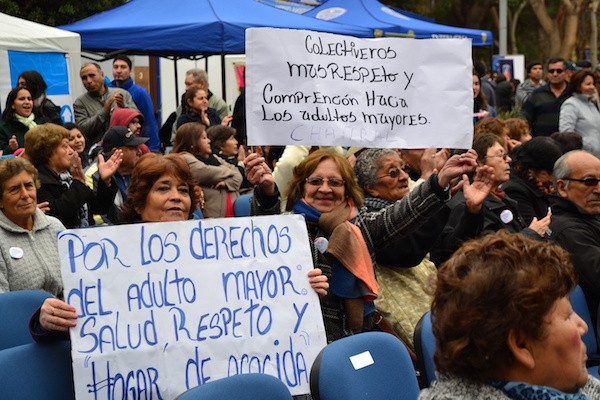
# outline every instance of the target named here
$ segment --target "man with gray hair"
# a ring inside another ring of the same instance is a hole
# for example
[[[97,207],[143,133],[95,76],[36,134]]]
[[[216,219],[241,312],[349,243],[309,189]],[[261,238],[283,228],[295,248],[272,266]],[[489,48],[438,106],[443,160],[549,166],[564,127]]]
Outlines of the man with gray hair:
[[[224,100],[209,90],[208,76],[205,70],[198,68],[194,68],[187,71],[184,82],[186,91],[193,87],[197,87],[206,91],[208,95],[208,107],[216,110],[222,120],[229,115],[229,107]],[[176,109],[176,120],[183,114],[187,112],[187,106],[184,99],[185,93],[182,96],[180,105]],[[174,139],[176,130],[176,124],[173,124],[172,133],[172,143]]]
[[[86,147],[88,148],[101,140],[104,134],[108,129],[112,110],[118,107],[127,108],[138,110],[131,96],[126,90],[108,87],[104,81],[104,74],[99,64],[91,62],[83,65],[80,70],[80,76],[83,84],[87,92],[76,99],[73,104],[75,120],[81,129],[86,138]]]
[[[550,238],[571,253],[572,259],[579,278],[579,283],[585,294],[592,319],[596,327],[598,310],[600,303],[600,159],[588,152],[581,150],[573,150],[560,157],[554,165],[553,176],[558,196],[552,199],[552,217],[550,225],[551,233]]]

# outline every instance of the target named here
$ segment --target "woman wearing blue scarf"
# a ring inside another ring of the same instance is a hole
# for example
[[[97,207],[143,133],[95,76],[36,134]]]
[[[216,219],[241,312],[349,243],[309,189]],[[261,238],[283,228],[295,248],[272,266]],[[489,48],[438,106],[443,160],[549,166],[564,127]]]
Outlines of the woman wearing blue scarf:
[[[419,400],[450,399],[504,399],[535,400],[539,399],[568,400],[600,399],[600,381],[588,375],[586,367],[586,348],[582,338],[589,327],[572,309],[568,296],[576,284],[576,276],[569,254],[557,245],[528,238],[523,235],[501,231],[464,244],[439,270],[431,314],[433,331],[436,341],[435,360],[438,376],[430,388],[421,393]]]
[[[375,277],[372,259],[375,255],[375,250],[384,246],[392,240],[416,229],[442,208],[448,199],[451,180],[473,170],[476,157],[473,151],[452,157],[437,174],[433,175],[411,194],[376,213],[362,212],[363,195],[350,164],[342,156],[323,150],[316,150],[294,169],[294,174],[285,192],[288,210],[306,217],[315,268],[320,268],[330,281],[330,289],[327,296],[320,298],[328,341],[332,341],[356,332],[372,329],[373,323],[369,317],[374,310],[373,301],[377,296],[379,289]],[[253,200],[253,214],[278,213],[280,196],[268,166],[258,154],[251,154],[245,159],[246,173],[249,181],[256,185]]]

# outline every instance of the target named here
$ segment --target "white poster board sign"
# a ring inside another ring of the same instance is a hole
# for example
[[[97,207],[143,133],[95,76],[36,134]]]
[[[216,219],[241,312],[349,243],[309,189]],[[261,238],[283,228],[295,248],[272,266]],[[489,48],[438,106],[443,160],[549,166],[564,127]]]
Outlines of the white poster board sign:
[[[390,38],[366,39],[311,31],[268,28],[247,29],[246,44],[247,73],[246,106],[248,145],[330,145],[401,148],[425,148],[430,147],[471,148],[473,133],[473,109],[471,41],[467,39],[412,39]]]
[[[254,372],[266,373],[280,378],[294,394],[308,393],[310,367],[326,341],[318,297],[308,283],[307,273],[313,266],[305,222],[301,216],[288,215],[267,217],[196,220],[182,222],[138,224],[62,231],[58,238],[66,300],[78,310],[77,327],[70,329],[76,399],[108,399],[135,398],[172,399],[189,388],[230,375]]]

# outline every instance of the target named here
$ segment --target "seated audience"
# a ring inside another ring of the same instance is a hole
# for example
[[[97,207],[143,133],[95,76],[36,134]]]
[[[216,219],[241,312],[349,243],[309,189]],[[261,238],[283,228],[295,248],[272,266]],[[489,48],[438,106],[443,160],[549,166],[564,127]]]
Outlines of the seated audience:
[[[505,126],[508,130],[508,134],[509,140],[512,140],[521,143],[528,141],[532,139],[532,137],[527,121],[519,118],[509,118],[504,121]]]
[[[69,144],[74,151],[78,154],[81,161],[82,166],[85,170],[89,165],[89,158],[87,152],[85,151],[86,145],[85,137],[79,128],[75,123],[70,122],[63,125],[69,132]]]
[[[464,244],[439,271],[431,313],[433,333],[436,340],[435,361],[438,377],[431,387],[420,392],[419,400],[450,399],[520,399],[527,400],[550,399],[600,399],[600,381],[588,375],[586,367],[586,347],[581,338],[588,330],[587,324],[572,310],[569,297],[577,281],[569,255],[556,245],[505,232],[500,232]]]
[[[34,106],[39,112],[40,116],[44,117],[49,122],[61,125],[64,124],[60,115],[61,109],[58,105],[54,104],[46,95],[47,85],[42,76],[38,71],[30,70],[21,73],[18,78],[18,86],[27,88],[30,92],[34,102]]]
[[[22,87],[18,87],[13,89],[8,93],[5,107],[0,124],[0,150],[2,150],[4,155],[12,154],[18,149],[24,147],[24,138],[27,131],[36,126],[49,121],[41,115],[36,115],[31,94],[27,88]]]
[[[252,186],[245,176],[243,163],[246,153],[243,146],[238,147],[238,142],[235,137],[236,133],[235,129],[228,126],[220,125],[207,128],[207,134],[210,140],[212,152],[239,169],[243,179],[243,181],[240,187],[240,194],[252,190]]]
[[[583,150],[583,141],[581,135],[575,132],[553,132],[550,136],[557,144],[560,147],[563,154],[573,150]]]
[[[222,120],[216,110],[208,106],[208,95],[206,90],[196,87],[191,87],[185,92],[184,101],[187,107],[187,112],[178,117],[176,123],[176,127],[179,128],[182,124],[190,122],[198,122],[204,124],[207,128],[212,126],[221,125],[219,124],[228,125],[231,121],[232,116],[227,116]]]
[[[133,133],[138,136],[147,138],[148,140],[139,145],[141,153],[144,154],[151,152],[146,142],[150,141],[150,138],[145,134],[144,127],[144,117],[139,111],[128,108],[117,108],[112,112],[109,126],[110,128],[119,126],[126,127]]]

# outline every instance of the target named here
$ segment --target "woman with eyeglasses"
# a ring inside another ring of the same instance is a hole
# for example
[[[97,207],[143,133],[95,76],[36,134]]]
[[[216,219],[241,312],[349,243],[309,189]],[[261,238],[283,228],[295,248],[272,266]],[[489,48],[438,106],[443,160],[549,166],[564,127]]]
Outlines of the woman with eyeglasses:
[[[493,171],[493,180],[490,192],[483,204],[483,222],[475,236],[482,236],[503,229],[513,233],[521,233],[532,238],[541,240],[547,233],[551,213],[547,211],[546,215],[542,218],[533,217],[532,221],[528,224],[520,214],[517,202],[505,194],[501,186],[510,179],[510,164],[512,160],[507,152],[504,140],[494,134],[488,133],[482,133],[474,138],[473,148],[477,153],[477,164],[491,167]],[[450,239],[451,247],[447,243],[447,239],[452,235],[454,230],[466,216],[468,212],[467,202],[463,193],[459,192],[449,203],[452,210],[450,217],[440,237],[440,242],[432,253],[432,258],[438,266],[447,260],[455,250],[454,242]]]
[[[429,252],[436,242],[450,214],[449,207],[444,207],[437,212],[431,214],[427,222],[411,233],[395,239],[384,248],[378,248],[376,268],[378,282],[380,286],[380,295],[375,302],[377,310],[373,315],[377,317],[376,321],[386,319],[391,325],[393,329],[408,346],[414,349],[413,340],[414,330],[419,320],[429,309],[432,298],[430,282],[437,272],[436,266],[429,258]],[[365,194],[364,207],[368,212],[376,212],[409,195],[409,191],[417,184],[411,180],[405,171],[406,165],[398,152],[392,149],[367,149],[358,156],[354,169],[360,186]],[[491,168],[482,165],[473,184],[465,181],[464,191],[469,200],[470,212],[469,217],[464,219],[461,226],[456,229],[456,249],[462,242],[462,237],[469,238],[480,224],[482,204],[489,192],[491,185]],[[474,150],[470,151],[475,158]]]
[[[374,310],[373,300],[377,297],[379,290],[374,271],[373,260],[377,251],[399,237],[413,231],[428,221],[429,217],[441,209],[449,198],[451,181],[474,169],[476,162],[474,152],[452,156],[438,174],[433,175],[408,195],[377,212],[369,212],[363,208],[363,195],[350,164],[343,156],[323,150],[317,150],[309,155],[297,166],[284,194],[287,198],[287,210],[304,216],[306,220],[314,262],[330,280],[330,292],[320,299],[328,341],[332,341],[353,333],[373,329],[372,314]],[[280,202],[279,192],[269,168],[263,158],[252,152],[245,160],[246,176],[255,185],[252,207],[253,214],[274,214],[279,212]]]
[[[596,77],[591,71],[577,71],[572,76],[567,91],[571,96],[562,105],[560,109],[559,124],[559,131],[564,132],[577,132],[582,136],[583,142],[583,149],[592,153],[597,157],[600,157],[600,117],[599,104],[597,104],[596,83]]]

